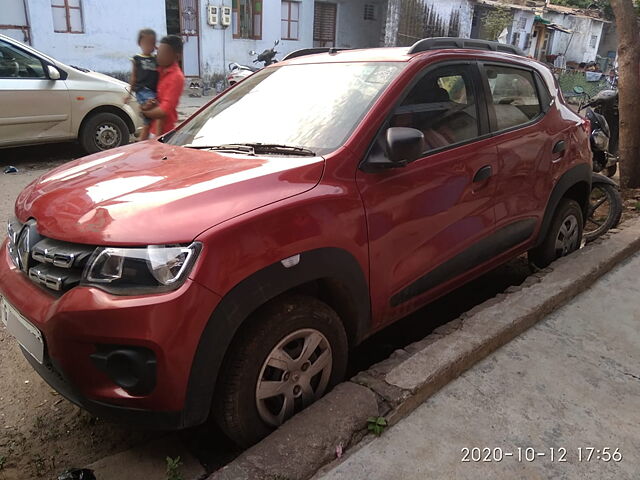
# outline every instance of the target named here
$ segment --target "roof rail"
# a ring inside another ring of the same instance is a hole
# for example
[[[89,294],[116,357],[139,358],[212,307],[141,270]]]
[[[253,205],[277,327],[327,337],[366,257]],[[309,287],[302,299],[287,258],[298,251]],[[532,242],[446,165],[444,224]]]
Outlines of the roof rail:
[[[410,47],[408,53],[412,54],[432,50],[446,49],[450,48],[482,50],[514,54],[521,56],[525,56],[524,52],[518,47],[508,44],[504,44],[494,41],[475,39],[452,37],[434,37],[432,38],[426,38],[417,42]]]
[[[299,57],[316,54],[325,53],[336,53],[340,51],[347,50],[349,49],[345,48],[325,47],[316,47],[314,48],[305,48],[294,51],[288,54],[282,58],[282,61],[288,60]]]

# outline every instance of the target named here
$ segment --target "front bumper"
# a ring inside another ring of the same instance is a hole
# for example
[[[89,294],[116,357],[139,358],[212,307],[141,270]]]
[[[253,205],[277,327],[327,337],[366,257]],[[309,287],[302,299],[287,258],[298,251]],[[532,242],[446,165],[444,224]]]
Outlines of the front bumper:
[[[71,401],[95,414],[140,425],[171,429],[187,427],[197,419],[202,419],[204,412],[186,412],[184,408],[193,358],[203,330],[220,298],[190,278],[176,291],[156,295],[136,296],[115,296],[91,287],[75,287],[61,296],[55,296],[32,282],[14,266],[8,254],[5,242],[0,249],[0,294],[30,322],[42,332],[45,344],[45,361],[41,365],[27,353],[27,358],[39,374],[55,389]],[[155,381],[152,390],[143,394],[129,392],[120,386],[91,358],[105,345],[112,345],[145,349],[154,353],[155,359]]]

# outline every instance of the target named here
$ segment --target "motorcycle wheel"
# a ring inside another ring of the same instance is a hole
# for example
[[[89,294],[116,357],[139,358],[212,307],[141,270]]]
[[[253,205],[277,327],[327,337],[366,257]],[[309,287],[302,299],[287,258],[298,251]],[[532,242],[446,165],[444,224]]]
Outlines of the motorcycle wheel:
[[[618,190],[615,186],[604,183],[594,183],[591,191],[587,216],[584,227],[583,236],[586,242],[590,242],[598,238],[612,228],[618,225],[622,214],[622,201],[621,196]]]
[[[616,174],[617,170],[617,164],[613,164],[615,165],[610,166],[605,169],[605,175],[610,178],[611,178]]]

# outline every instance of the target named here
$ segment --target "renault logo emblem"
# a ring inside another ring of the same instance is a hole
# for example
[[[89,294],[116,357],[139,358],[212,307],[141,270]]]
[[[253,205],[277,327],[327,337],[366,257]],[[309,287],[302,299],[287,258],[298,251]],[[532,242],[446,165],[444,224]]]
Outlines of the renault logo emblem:
[[[36,226],[36,221],[33,218],[24,224],[18,236],[18,240],[16,246],[20,265],[20,269],[27,273],[29,269],[31,261],[31,251],[33,247],[40,239]]]

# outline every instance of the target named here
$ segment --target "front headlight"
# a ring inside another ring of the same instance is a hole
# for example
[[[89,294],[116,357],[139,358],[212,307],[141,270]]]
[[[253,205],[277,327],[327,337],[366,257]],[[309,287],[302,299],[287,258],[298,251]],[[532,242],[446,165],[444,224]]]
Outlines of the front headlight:
[[[137,248],[98,247],[92,255],[87,264],[83,273],[81,284],[95,286],[112,293],[123,295],[133,295],[163,292],[176,289],[185,281],[202,247],[201,243],[195,242],[188,246],[162,246],[152,245],[147,247]]]

